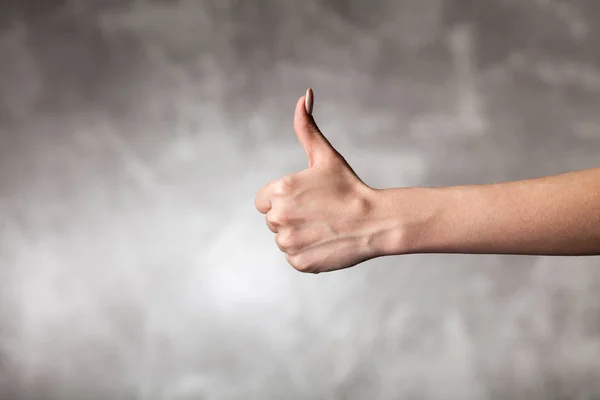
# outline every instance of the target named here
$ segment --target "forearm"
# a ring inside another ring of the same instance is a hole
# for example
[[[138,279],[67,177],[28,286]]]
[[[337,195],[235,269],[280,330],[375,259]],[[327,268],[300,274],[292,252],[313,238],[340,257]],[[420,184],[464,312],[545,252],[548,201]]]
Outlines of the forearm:
[[[461,186],[438,188],[422,188],[388,189],[379,191],[381,207],[387,218],[380,218],[380,229],[375,240],[384,255],[416,253],[522,254],[537,255],[600,255],[600,168],[535,179],[485,185]]]

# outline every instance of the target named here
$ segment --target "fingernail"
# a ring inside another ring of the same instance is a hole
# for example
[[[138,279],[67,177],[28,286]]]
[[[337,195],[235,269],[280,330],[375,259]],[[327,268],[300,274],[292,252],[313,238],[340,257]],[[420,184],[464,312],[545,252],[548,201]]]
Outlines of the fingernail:
[[[313,110],[313,102],[314,104],[313,95],[313,90],[310,88],[306,91],[305,104],[306,111],[309,115],[312,114]]]

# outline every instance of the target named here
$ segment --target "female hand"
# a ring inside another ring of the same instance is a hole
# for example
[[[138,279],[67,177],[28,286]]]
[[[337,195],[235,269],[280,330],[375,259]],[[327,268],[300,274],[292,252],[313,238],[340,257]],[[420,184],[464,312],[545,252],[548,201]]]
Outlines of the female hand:
[[[276,244],[286,255],[287,260],[293,267],[302,272],[318,273],[346,268],[379,256],[374,244],[375,228],[374,224],[377,219],[377,214],[375,198],[377,191],[369,187],[359,178],[341,155],[337,152],[320,131],[310,113],[313,104],[305,105],[306,97],[302,96],[297,104],[294,121],[295,132],[308,157],[310,168],[295,174],[284,176],[262,187],[256,196],[255,202],[257,210],[266,216],[267,224],[270,230],[275,233]],[[311,104],[312,92],[309,88],[307,95]]]

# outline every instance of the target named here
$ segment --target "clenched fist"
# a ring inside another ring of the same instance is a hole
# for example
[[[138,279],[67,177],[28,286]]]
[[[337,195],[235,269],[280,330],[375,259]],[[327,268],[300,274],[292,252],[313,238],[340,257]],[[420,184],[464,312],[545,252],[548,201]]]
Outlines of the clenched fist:
[[[383,217],[377,208],[377,190],[371,188],[362,182],[345,160],[332,146],[318,128],[312,116],[312,89],[305,96],[301,97],[296,106],[294,121],[295,132],[308,157],[310,168],[295,174],[284,176],[262,187],[255,198],[257,210],[266,215],[267,225],[274,234],[276,243],[293,267],[302,272],[318,273],[350,267],[380,255],[375,243],[378,230],[376,225]]]

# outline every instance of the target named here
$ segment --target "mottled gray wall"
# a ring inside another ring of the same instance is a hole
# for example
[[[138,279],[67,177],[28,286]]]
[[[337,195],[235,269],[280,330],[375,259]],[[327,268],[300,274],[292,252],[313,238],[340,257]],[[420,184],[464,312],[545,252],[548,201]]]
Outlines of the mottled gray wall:
[[[600,266],[597,258],[425,255],[376,259],[349,270],[316,276],[302,275],[287,265],[254,205],[255,192],[268,181],[306,167],[307,160],[291,129],[294,104],[309,85],[316,90],[315,115],[323,131],[367,183],[375,187],[484,183],[539,176],[600,165],[600,2],[544,0],[304,0],[57,1],[2,0],[0,12],[0,399],[38,399],[595,399],[600,398]]]

